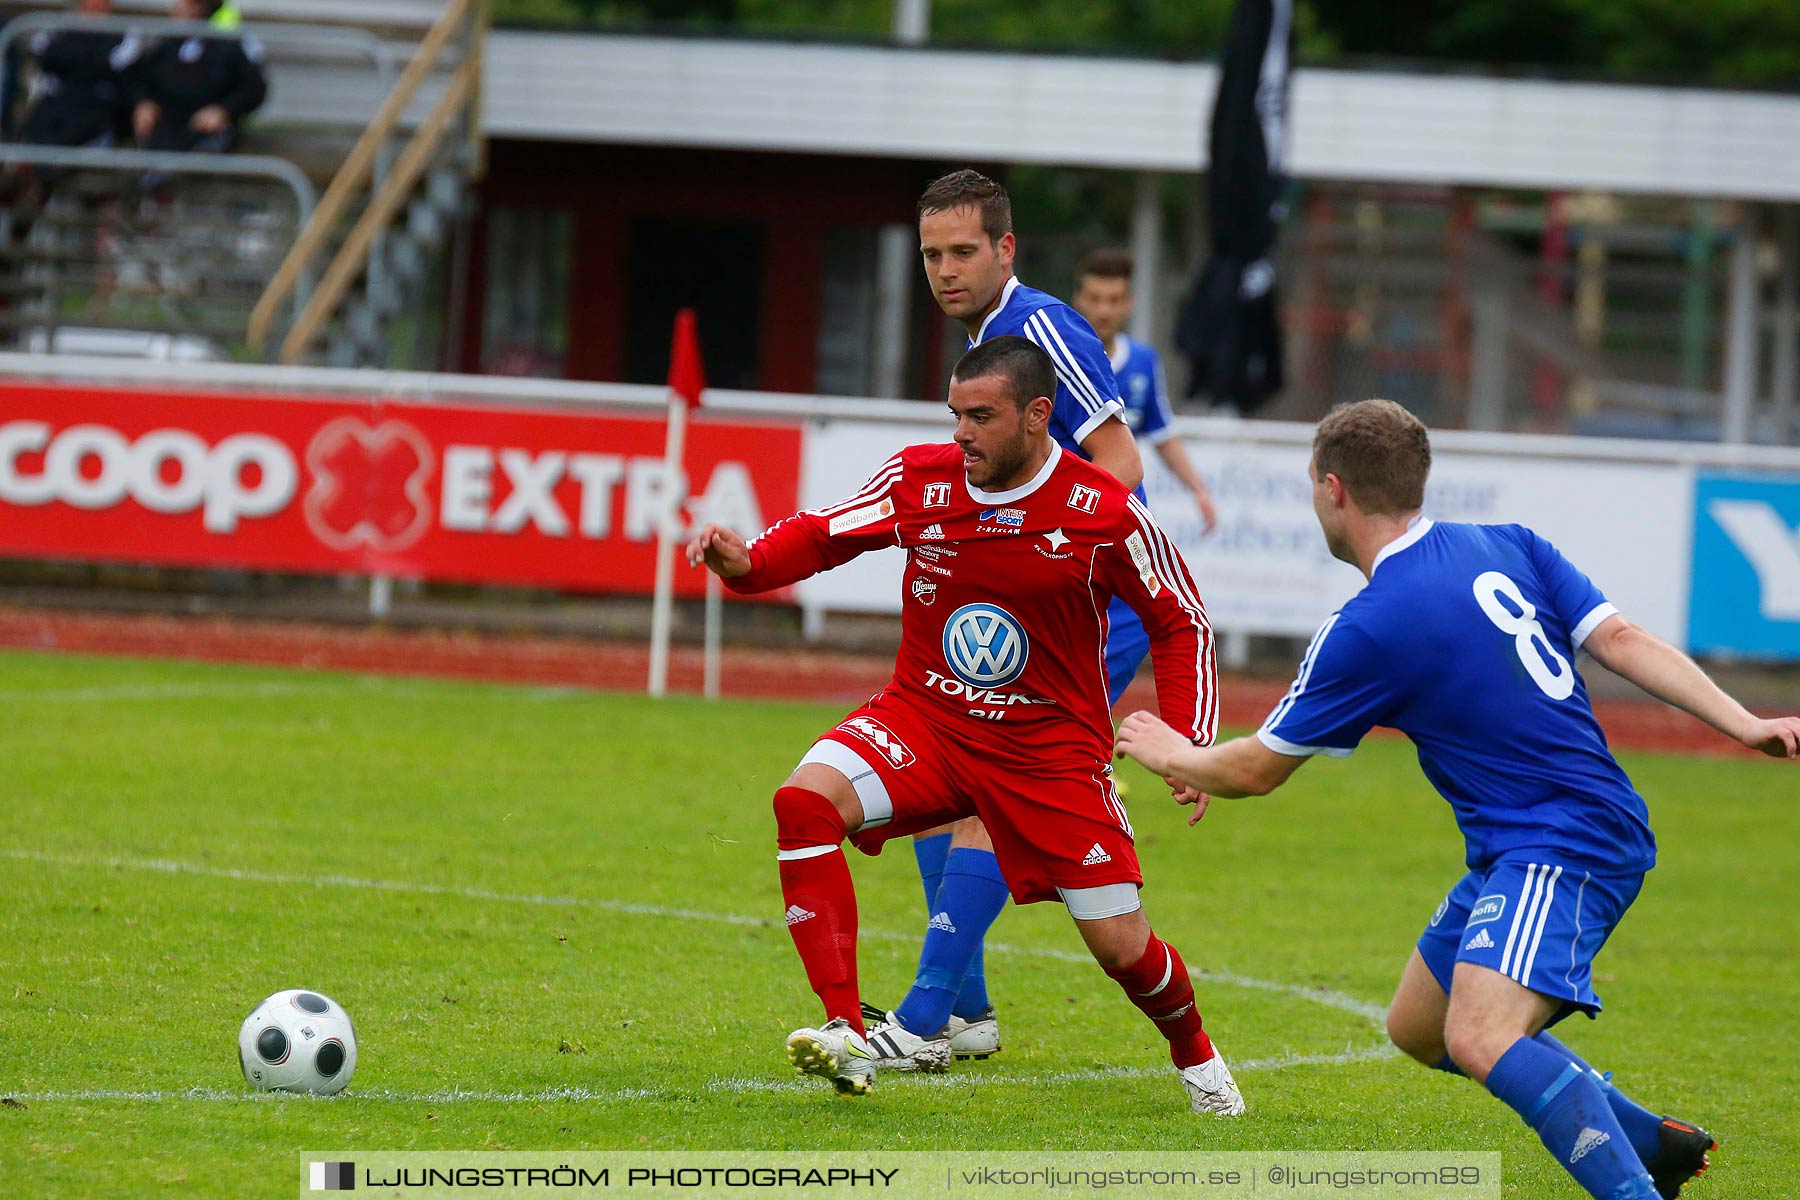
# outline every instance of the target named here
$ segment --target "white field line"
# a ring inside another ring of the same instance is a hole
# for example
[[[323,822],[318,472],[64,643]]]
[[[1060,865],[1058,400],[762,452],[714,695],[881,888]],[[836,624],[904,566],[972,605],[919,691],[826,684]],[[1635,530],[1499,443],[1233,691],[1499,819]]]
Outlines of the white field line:
[[[651,1100],[676,1100],[692,1094],[693,1089],[631,1087],[611,1089],[562,1086],[531,1091],[471,1090],[453,1089],[424,1092],[353,1088],[340,1096],[324,1097],[208,1087],[146,1090],[114,1089],[76,1089],[0,1093],[21,1102],[153,1102],[182,1101],[287,1103],[380,1102],[440,1105],[460,1103],[624,1103]],[[908,1087],[975,1088],[1052,1085],[1170,1077],[1173,1068],[1126,1067],[1018,1075],[957,1073],[900,1075],[884,1074],[879,1087],[886,1090],[898,1078]],[[1304,1066],[1331,1066],[1388,1060],[1400,1053],[1388,1044],[1322,1055],[1285,1055],[1231,1062],[1234,1074],[1269,1071]],[[721,1077],[698,1085],[698,1091],[710,1094],[791,1093],[819,1092],[820,1082],[797,1079],[753,1079]]]
[[[666,919],[689,920],[746,927],[774,927],[774,920],[726,912],[714,912],[568,896],[500,892],[486,889],[333,875],[315,876],[210,866],[169,860],[59,854],[18,848],[4,848],[0,858],[68,866],[136,870],[289,886],[334,887],[459,898],[487,902],[588,909]],[[611,1089],[557,1088],[533,1092],[466,1091],[457,1090],[422,1093],[356,1089],[353,1098],[415,1103],[588,1101],[601,1103],[673,1097],[687,1094],[678,1090],[643,1088]],[[1281,994],[1355,1014],[1380,1026],[1385,1016],[1382,1007],[1336,991],[1260,979],[1226,971],[1189,970],[1199,984],[1216,983]],[[263,1093],[203,1088],[164,1090],[99,1089],[4,1093],[22,1101],[281,1100]],[[1131,1067],[1024,1075],[922,1075],[914,1077],[926,1086],[1010,1086],[1054,1084],[1166,1076],[1169,1070]],[[1392,1058],[1399,1052],[1386,1042],[1324,1055],[1287,1054],[1233,1063],[1233,1071],[1260,1071],[1312,1065],[1341,1065]],[[702,1085],[706,1092],[741,1093],[816,1090],[817,1085],[797,1080],[717,1078]],[[989,943],[989,949],[1000,953],[1081,964],[1090,963],[1090,957],[1070,951]],[[859,936],[871,940],[914,942],[919,934],[864,929]]]
[[[301,875],[186,863],[174,860],[72,855],[13,848],[0,851],[7,858],[69,866],[140,870],[292,886],[331,887],[453,897],[488,902],[585,909],[659,918],[697,921],[748,927],[775,927],[775,920],[719,911],[705,911],[572,896],[498,892],[486,889],[403,881],[365,879],[339,875]],[[1227,971],[1190,968],[1190,976],[1200,983],[1215,983],[1282,994],[1355,1014],[1381,1027],[1385,1020],[1385,1007],[1333,990],[1260,979]],[[1070,951],[989,942],[988,948],[1004,954],[1082,964],[1091,963],[1090,956]],[[919,933],[861,930],[858,936],[870,940],[911,942],[917,940]]]

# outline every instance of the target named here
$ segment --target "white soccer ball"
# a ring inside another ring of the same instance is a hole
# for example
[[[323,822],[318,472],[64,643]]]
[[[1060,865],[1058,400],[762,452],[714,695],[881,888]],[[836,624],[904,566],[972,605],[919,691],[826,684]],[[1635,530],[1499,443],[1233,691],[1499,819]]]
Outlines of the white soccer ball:
[[[245,1020],[239,1034],[240,1063],[247,1082],[258,1089],[331,1095],[341,1091],[352,1079],[358,1052],[351,1019],[341,1006],[318,992],[302,989],[281,991],[263,1001]]]

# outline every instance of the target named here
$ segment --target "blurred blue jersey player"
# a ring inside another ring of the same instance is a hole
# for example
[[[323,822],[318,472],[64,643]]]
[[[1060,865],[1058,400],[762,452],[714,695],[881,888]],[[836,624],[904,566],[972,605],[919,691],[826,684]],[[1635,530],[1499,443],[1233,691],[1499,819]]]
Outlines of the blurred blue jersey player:
[[[1153,447],[1171,473],[1191,492],[1205,533],[1210,533],[1217,521],[1209,490],[1188,457],[1175,429],[1160,357],[1152,346],[1132,338],[1123,331],[1133,309],[1132,289],[1133,259],[1123,250],[1102,247],[1085,255],[1078,267],[1071,306],[1088,321],[1105,350],[1117,382],[1125,420],[1140,446]],[[1107,649],[1110,695],[1115,703],[1135,675],[1149,648],[1142,626],[1128,606],[1116,601],[1109,611],[1110,628]],[[1139,499],[1146,499],[1140,486]]]
[[[1061,446],[1103,468],[1129,488],[1140,489],[1142,466],[1105,350],[1088,322],[1061,300],[1021,284],[1012,272],[1015,248],[1009,196],[1001,185],[973,170],[959,170],[935,180],[922,193],[918,206],[921,257],[934,297],[944,312],[964,325],[971,346],[1000,335],[1022,335],[1044,350],[1055,364],[1058,384],[1049,432]],[[893,1021],[920,1038],[948,1037],[957,1058],[985,1057],[1000,1048],[998,1025],[987,995],[982,947],[986,932],[1005,905],[1007,890],[981,821],[972,819],[918,836],[914,843],[930,916],[914,986],[895,1011],[870,1009],[870,1021]],[[1145,656],[1147,644],[1135,613],[1123,608],[1130,621],[1108,628],[1108,686],[1115,676],[1128,682]],[[885,1068],[906,1070],[917,1066],[899,1049],[906,1039],[882,1039],[876,1027],[870,1035]],[[1130,661],[1113,661],[1115,641]]]
[[[1211,796],[1262,795],[1278,786],[1313,755],[1346,756],[1375,725],[1397,729],[1414,741],[1425,776],[1451,804],[1465,840],[1467,871],[1431,917],[1402,976],[1386,1022],[1394,1044],[1424,1064],[1475,1079],[1520,1115],[1569,1174],[1592,1196],[1616,1200],[1674,1197],[1705,1165],[1714,1140],[1698,1127],[1644,1110],[1545,1030],[1571,1012],[1599,1013],[1592,961],[1635,897],[1657,853],[1644,802],[1609,752],[1575,663],[1578,651],[1747,746],[1787,759],[1800,754],[1800,718],[1759,719],[1718,688],[1685,654],[1622,617],[1588,578],[1525,527],[1433,523],[1420,515],[1431,456],[1425,428],[1397,404],[1369,401],[1334,409],[1316,430],[1311,467],[1314,505],[1333,555],[1362,569],[1369,584],[1320,627],[1289,691],[1255,736],[1198,749],[1147,713],[1132,713],[1120,728],[1119,749],[1168,779],[1199,817]]]

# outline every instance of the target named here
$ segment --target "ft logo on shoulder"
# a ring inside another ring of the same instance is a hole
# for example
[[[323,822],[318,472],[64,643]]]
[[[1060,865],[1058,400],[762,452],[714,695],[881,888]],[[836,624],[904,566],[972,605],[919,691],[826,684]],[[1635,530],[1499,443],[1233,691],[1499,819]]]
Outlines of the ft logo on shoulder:
[[[1068,506],[1090,516],[1096,512],[1101,493],[1096,489],[1086,485],[1076,484],[1072,489],[1067,501]]]
[[[1800,658],[1800,482],[1789,476],[1703,472],[1696,480],[1689,614],[1689,650],[1722,651],[1778,658]]]

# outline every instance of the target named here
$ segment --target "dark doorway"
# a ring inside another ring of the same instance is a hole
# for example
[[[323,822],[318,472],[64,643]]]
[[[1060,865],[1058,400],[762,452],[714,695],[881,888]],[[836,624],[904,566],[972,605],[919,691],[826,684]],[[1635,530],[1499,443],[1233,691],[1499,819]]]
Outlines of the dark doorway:
[[[626,382],[655,384],[666,381],[673,316],[682,306],[695,308],[709,387],[756,389],[758,382],[765,233],[762,224],[690,220],[634,219],[629,224],[626,287],[627,330],[624,373]]]

